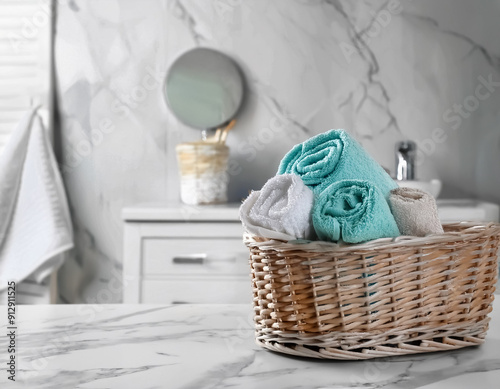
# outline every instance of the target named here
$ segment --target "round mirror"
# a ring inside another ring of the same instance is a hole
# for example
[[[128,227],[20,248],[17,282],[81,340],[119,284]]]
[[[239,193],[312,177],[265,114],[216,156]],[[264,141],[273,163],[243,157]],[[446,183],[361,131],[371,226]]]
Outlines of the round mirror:
[[[168,105],[177,118],[188,126],[202,130],[215,129],[226,123],[234,117],[241,105],[244,93],[244,83],[242,73],[237,65],[231,58],[220,52],[206,48],[197,48],[183,54],[173,63],[168,72],[165,84],[165,96]]]

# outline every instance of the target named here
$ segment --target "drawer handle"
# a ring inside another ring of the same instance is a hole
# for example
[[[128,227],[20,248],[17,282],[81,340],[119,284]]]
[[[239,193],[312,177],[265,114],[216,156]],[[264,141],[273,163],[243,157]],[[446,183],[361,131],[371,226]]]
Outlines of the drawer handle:
[[[180,256],[173,257],[173,260],[172,260],[174,264],[203,264],[206,258],[206,254],[192,254],[194,255]]]

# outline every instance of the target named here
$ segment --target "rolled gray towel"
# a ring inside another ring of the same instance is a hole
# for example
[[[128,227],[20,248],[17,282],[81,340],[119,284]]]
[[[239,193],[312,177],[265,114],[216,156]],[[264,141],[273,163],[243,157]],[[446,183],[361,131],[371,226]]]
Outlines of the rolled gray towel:
[[[440,234],[444,233],[442,225],[439,219],[436,201],[433,196],[426,192],[418,189],[406,188],[397,188],[390,191],[389,204],[399,229],[402,235],[422,237],[433,234]]]
[[[298,175],[287,174],[275,176],[268,180],[260,191],[253,191],[243,203],[240,208],[240,218],[246,230],[252,234],[262,237],[281,240],[310,239],[313,234],[313,230],[311,218],[311,211],[314,200],[314,195],[311,189],[306,186]]]

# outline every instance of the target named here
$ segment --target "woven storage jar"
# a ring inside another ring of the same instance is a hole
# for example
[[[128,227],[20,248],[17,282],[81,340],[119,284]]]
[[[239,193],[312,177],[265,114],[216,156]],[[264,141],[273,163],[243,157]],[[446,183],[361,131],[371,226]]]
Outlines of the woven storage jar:
[[[203,204],[214,204],[227,202],[227,187],[228,183],[227,164],[229,153],[229,149],[225,144],[206,142],[194,142],[192,143],[183,143],[176,146],[177,156],[180,173],[181,185],[181,200],[186,204],[194,205]]]
[[[498,272],[497,260],[500,235],[500,224],[459,223],[444,225],[445,234],[421,238],[402,237],[394,239],[381,239],[363,244],[342,247],[329,242],[289,243],[257,237],[246,234],[244,240],[250,252],[257,343],[266,348],[293,355],[335,359],[362,359],[454,349],[483,343],[486,335]]]

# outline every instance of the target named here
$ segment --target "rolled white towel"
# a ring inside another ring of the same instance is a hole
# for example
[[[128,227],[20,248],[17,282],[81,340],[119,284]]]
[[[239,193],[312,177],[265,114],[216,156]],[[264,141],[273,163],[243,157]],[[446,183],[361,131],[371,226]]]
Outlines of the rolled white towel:
[[[444,233],[442,225],[439,218],[436,201],[432,195],[422,190],[410,188],[397,188],[390,192],[389,202],[391,210],[402,235],[423,237],[427,235]]]
[[[266,238],[283,240],[310,239],[313,232],[311,218],[311,210],[313,205],[314,197],[312,190],[305,185],[299,176],[288,174],[274,176],[268,180],[260,191],[253,191],[243,203],[240,208],[240,218],[245,228],[249,233]]]

